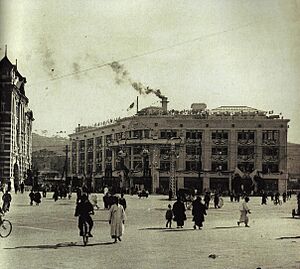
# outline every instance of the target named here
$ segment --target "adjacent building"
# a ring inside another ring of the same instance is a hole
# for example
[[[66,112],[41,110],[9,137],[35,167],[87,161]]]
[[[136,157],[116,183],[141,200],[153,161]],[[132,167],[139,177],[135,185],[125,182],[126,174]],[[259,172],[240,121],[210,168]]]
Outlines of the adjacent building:
[[[173,191],[183,188],[193,188],[203,192],[204,190],[228,192],[240,192],[285,191],[287,187],[287,133],[289,120],[277,115],[244,106],[223,106],[208,111],[205,104],[197,103],[191,105],[191,109],[182,111],[168,110],[167,106],[168,102],[167,97],[161,97],[162,107],[148,107],[141,110],[131,117],[122,118],[100,126],[88,127],[77,126],[75,133],[70,135],[70,172],[74,182],[85,182],[94,188],[99,189],[106,185],[116,189],[123,188],[143,188],[156,193],[167,193],[169,189]]]
[[[26,78],[20,74],[17,68],[17,64],[12,64],[6,55],[0,62],[0,179],[2,183],[6,183],[16,187],[26,178],[27,172],[31,165],[32,137],[32,123],[34,119],[32,111],[28,107],[29,100],[26,96],[25,91]]]

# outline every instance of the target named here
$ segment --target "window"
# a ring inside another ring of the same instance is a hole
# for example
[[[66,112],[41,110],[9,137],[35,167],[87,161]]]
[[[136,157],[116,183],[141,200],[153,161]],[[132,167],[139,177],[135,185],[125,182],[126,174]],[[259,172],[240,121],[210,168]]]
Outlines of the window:
[[[2,133],[0,135],[0,150],[3,151],[4,151],[5,141],[5,135],[6,134]]]
[[[1,102],[0,112],[1,110],[1,112],[5,111],[5,102]]]
[[[201,162],[197,161],[186,161],[186,171],[198,171],[200,170],[202,166]]]
[[[186,138],[189,139],[202,139],[202,132],[201,132],[197,130],[190,130],[186,132]]]
[[[265,130],[264,132],[263,130],[262,137],[264,142],[269,141],[274,141],[278,142],[279,140],[279,131],[277,130]]]
[[[254,147],[250,146],[251,147],[246,147],[247,146],[243,147],[238,147],[238,155],[245,155],[243,156],[249,155],[253,155],[254,153]]]
[[[144,138],[149,138],[150,136],[150,130],[144,130]]]
[[[133,133],[133,138],[141,139],[143,136],[143,131],[141,130],[134,130]]]
[[[254,132],[252,131],[240,131],[242,132],[238,132],[238,140],[254,140]]]
[[[102,137],[96,137],[96,147],[99,147],[97,148],[102,147]]]
[[[228,155],[228,148],[226,147],[213,147],[212,150],[212,155]]]
[[[197,146],[191,145],[187,145],[186,148],[186,154],[189,155],[201,155],[201,148],[200,148]]]
[[[85,140],[80,140],[80,148],[79,146],[80,150],[80,151],[84,151],[85,149]]]
[[[262,172],[265,174],[275,173],[279,172],[279,167],[278,163],[264,163],[262,166]]]
[[[177,137],[177,131],[173,130],[161,130],[160,134],[160,138],[165,139],[169,139],[173,137]]]
[[[93,151],[93,139],[88,139],[87,142],[88,151],[91,152],[89,151]]]
[[[218,139],[218,140],[220,139],[227,140],[228,138],[228,132],[224,132],[222,129],[222,131],[218,131],[212,132],[212,138],[213,140]]]
[[[170,162],[165,162],[161,161],[160,164],[160,170],[165,171],[170,171]]]
[[[226,163],[212,162],[212,171],[219,171],[217,172],[222,171],[227,171],[228,169],[227,161]]]

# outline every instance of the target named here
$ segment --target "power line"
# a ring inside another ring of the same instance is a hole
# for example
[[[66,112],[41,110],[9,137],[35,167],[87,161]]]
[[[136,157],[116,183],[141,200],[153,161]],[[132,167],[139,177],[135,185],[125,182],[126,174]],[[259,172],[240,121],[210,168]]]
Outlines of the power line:
[[[232,26],[232,27],[226,30],[216,32],[208,34],[198,37],[173,44],[168,46],[149,51],[143,53],[130,56],[129,57],[121,58],[116,61],[121,62],[122,62],[138,58],[157,53],[158,52],[163,51],[188,44],[191,43],[204,40],[218,35],[223,34],[241,29],[258,23],[261,21],[257,21],[253,22],[250,22],[246,24],[236,26]],[[110,65],[112,61],[98,65],[74,72],[69,73],[59,76],[46,80],[27,85],[27,88],[36,84],[54,81],[73,76],[79,74],[102,68]]]

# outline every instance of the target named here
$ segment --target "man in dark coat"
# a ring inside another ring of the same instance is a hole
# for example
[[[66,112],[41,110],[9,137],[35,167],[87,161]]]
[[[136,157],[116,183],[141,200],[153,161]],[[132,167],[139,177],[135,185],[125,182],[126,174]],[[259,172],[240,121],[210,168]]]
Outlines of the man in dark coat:
[[[183,228],[184,224],[185,219],[186,221],[186,217],[185,210],[186,210],[184,204],[181,200],[180,197],[177,197],[177,201],[174,203],[173,207],[174,221],[178,222],[177,223],[177,228]]]
[[[204,215],[206,215],[206,207],[201,201],[201,197],[199,196],[198,195],[195,201],[193,201],[193,206],[192,210],[193,220],[195,224],[193,225],[194,229],[198,228],[197,227],[197,225],[200,230],[203,225],[204,219]]]

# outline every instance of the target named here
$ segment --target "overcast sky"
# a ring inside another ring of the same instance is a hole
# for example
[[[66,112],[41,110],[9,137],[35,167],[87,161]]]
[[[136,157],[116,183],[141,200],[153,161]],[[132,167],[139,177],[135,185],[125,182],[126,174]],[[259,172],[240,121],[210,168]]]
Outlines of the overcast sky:
[[[100,0],[82,1],[57,0],[31,1],[0,0],[0,25],[1,29],[0,42],[0,54],[3,58],[5,43],[8,47],[8,57],[14,63],[17,57],[19,72],[27,78],[26,94],[30,101],[30,107],[34,113],[34,130],[48,130],[52,133],[63,131],[72,133],[77,124],[89,125],[112,118],[133,115],[135,110],[126,111],[130,104],[135,100],[138,93],[131,85],[132,82],[140,82],[152,89],[158,89],[170,99],[169,108],[180,109],[188,109],[193,102],[205,102],[210,109],[223,105],[244,105],[267,111],[271,110],[291,120],[288,141],[300,143],[299,87],[300,83],[300,1],[253,0],[167,1]],[[159,98],[152,94],[139,96],[139,108],[151,105],[159,105]],[[108,64],[116,60],[122,66],[121,71],[128,71],[116,79],[116,74]]]

